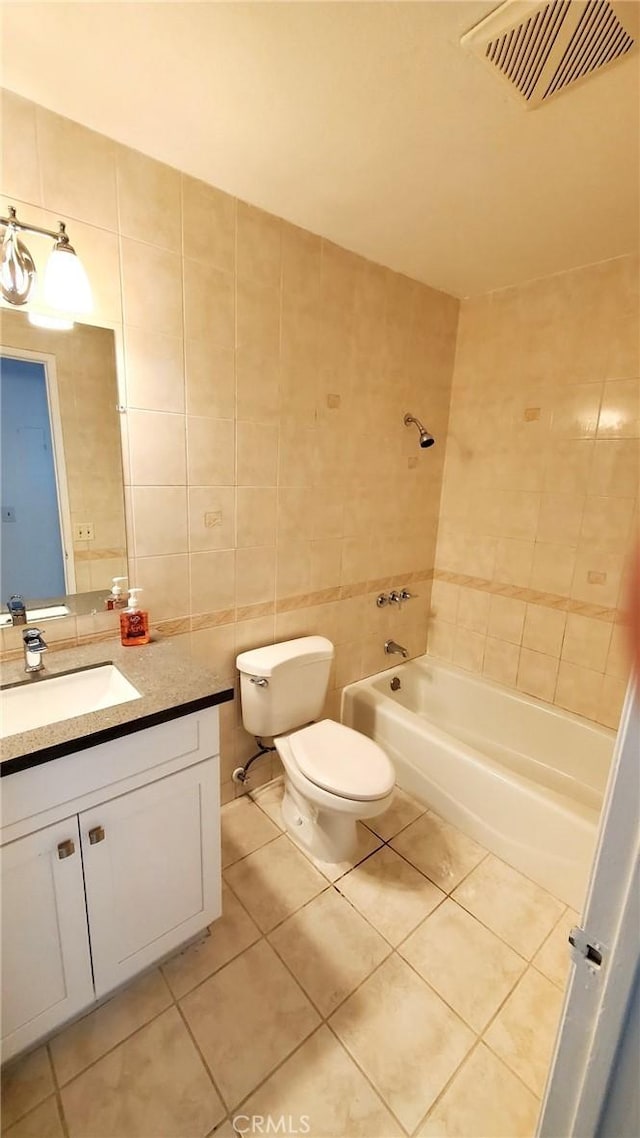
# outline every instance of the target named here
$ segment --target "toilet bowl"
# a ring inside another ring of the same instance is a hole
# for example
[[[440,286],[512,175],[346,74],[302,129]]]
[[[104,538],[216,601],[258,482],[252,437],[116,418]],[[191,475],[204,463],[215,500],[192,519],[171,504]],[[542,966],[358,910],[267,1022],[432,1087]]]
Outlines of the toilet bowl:
[[[395,781],[394,769],[386,753],[373,741],[356,731],[332,720],[319,718],[325,702],[334,652],[332,643],[324,637],[310,636],[245,652],[237,657],[236,664],[240,673],[242,712],[244,728],[258,740],[271,737],[284,766],[285,780],[282,814],[284,825],[293,838],[317,859],[328,862],[339,862],[349,858],[357,846],[357,821],[374,817],[383,812],[391,802]]]
[[[357,846],[357,821],[381,815],[391,803],[395,782],[394,770],[385,752],[368,738],[355,731],[332,720],[323,720],[288,735],[275,738],[274,743],[285,769],[285,788],[282,806],[282,816],[287,831],[317,859],[328,862],[338,862],[349,859]]]

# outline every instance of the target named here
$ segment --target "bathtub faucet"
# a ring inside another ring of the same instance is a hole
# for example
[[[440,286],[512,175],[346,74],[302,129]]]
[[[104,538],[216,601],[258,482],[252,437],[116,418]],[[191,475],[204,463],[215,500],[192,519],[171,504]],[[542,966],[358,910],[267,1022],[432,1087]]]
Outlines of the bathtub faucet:
[[[404,647],[392,640],[387,640],[384,645],[384,650],[386,654],[400,654],[403,658],[407,658],[409,655],[408,650]]]

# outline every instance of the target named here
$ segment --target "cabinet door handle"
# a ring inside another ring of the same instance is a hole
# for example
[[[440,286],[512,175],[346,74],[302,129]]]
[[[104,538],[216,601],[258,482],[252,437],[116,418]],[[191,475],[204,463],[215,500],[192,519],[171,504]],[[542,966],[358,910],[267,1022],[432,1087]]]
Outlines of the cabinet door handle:
[[[92,845],[99,843],[105,839],[105,832],[102,826],[96,826],[88,831],[89,843]]]
[[[68,839],[58,844],[57,848],[58,858],[62,860],[73,855],[75,851],[75,845],[72,839]]]

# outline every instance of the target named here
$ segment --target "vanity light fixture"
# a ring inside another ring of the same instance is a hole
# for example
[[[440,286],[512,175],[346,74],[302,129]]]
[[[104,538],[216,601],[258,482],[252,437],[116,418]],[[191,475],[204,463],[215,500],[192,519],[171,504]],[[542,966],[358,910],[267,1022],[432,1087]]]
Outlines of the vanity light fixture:
[[[4,228],[0,269],[0,286],[3,298],[12,305],[25,305],[32,295],[37,276],[34,260],[18,233],[25,232],[51,237],[54,245],[45,269],[43,295],[46,306],[56,311],[52,314],[33,312],[29,314],[30,321],[43,327],[68,328],[73,326],[73,314],[84,315],[92,310],[92,296],[89,280],[82,264],[69,240],[64,222],[59,222],[58,232],[17,220],[16,208],[10,205],[7,217],[0,217],[0,223]]]

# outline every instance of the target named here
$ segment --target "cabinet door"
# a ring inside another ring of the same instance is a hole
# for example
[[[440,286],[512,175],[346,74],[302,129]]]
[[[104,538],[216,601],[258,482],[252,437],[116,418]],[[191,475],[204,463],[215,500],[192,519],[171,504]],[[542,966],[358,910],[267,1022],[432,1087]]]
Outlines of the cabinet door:
[[[2,981],[2,1058],[7,1059],[78,1012],[94,999],[88,936],[78,824],[75,816],[8,844],[0,849],[2,943],[1,973]]]
[[[80,824],[96,994],[100,997],[198,932],[220,914],[219,798],[217,760],[211,759],[80,814]]]

